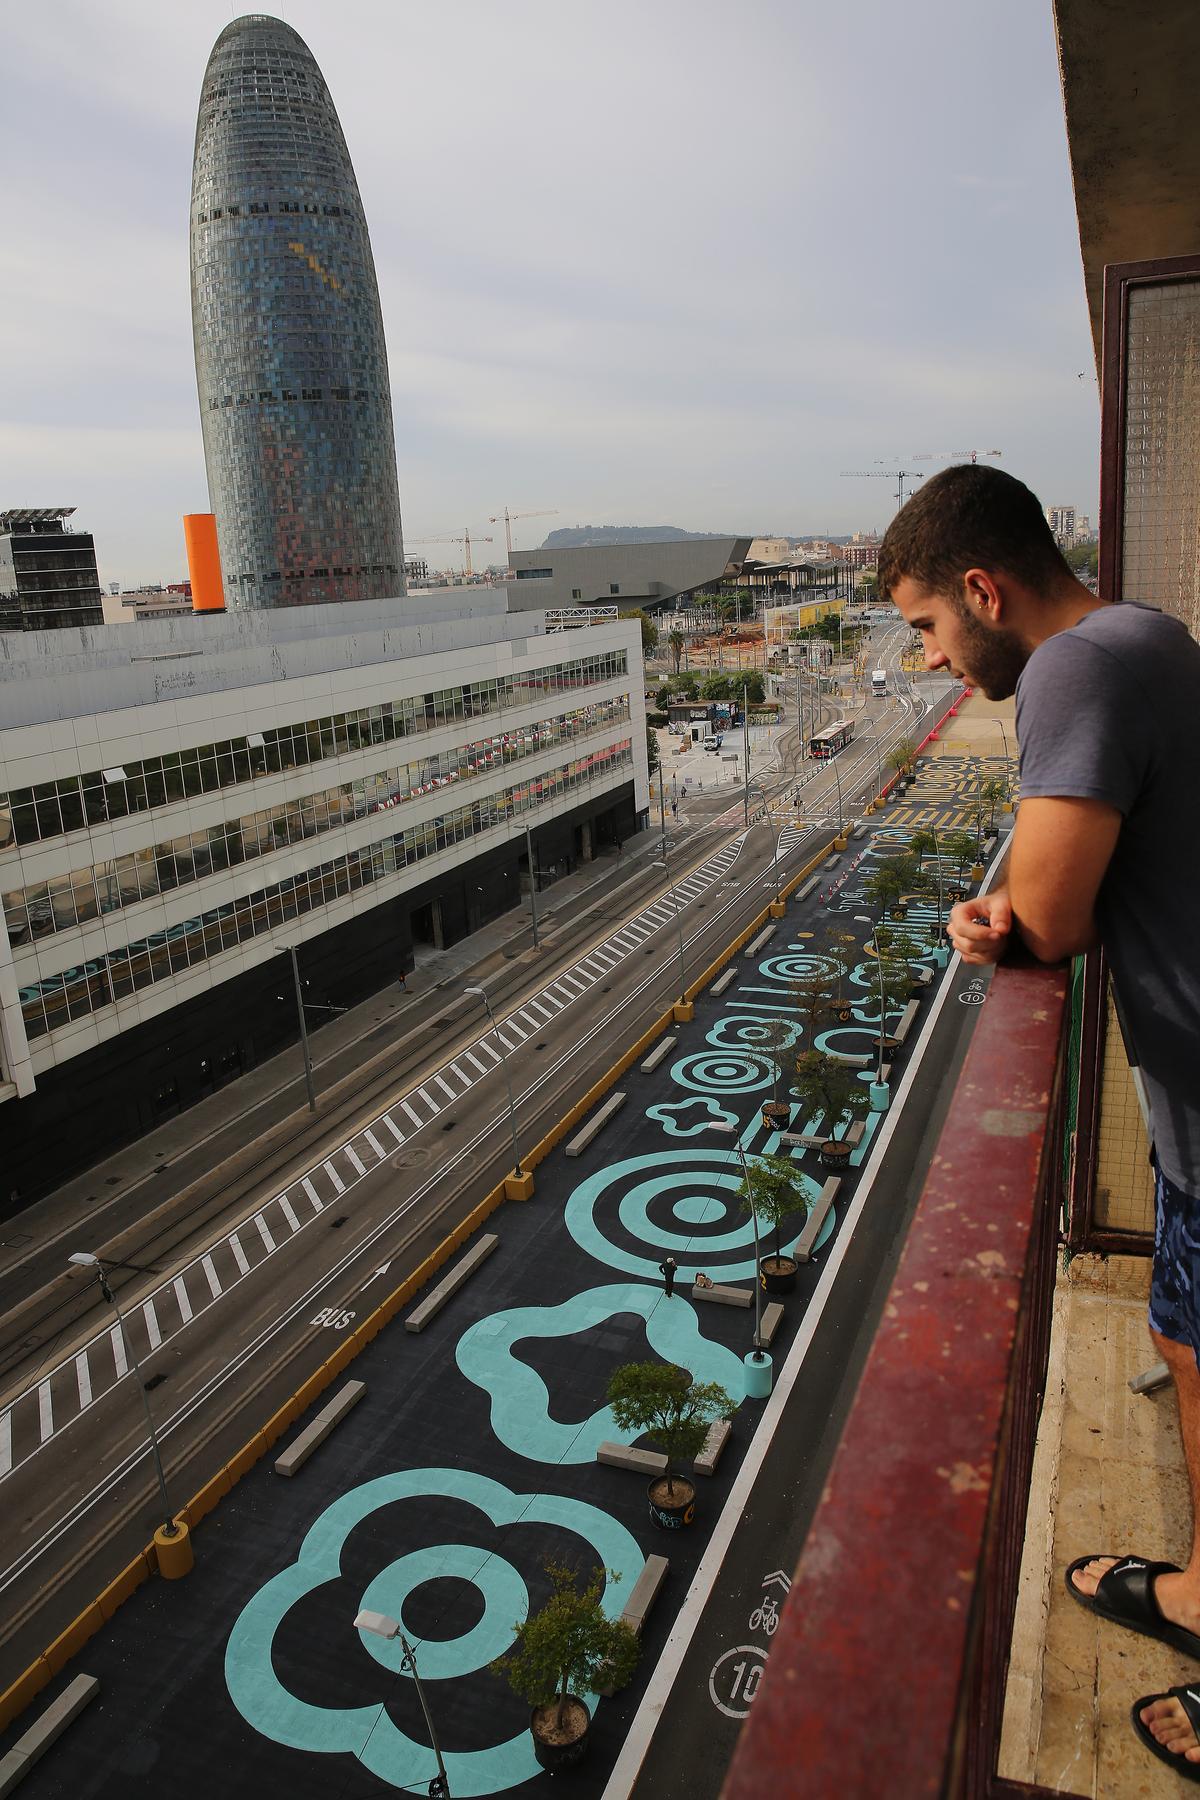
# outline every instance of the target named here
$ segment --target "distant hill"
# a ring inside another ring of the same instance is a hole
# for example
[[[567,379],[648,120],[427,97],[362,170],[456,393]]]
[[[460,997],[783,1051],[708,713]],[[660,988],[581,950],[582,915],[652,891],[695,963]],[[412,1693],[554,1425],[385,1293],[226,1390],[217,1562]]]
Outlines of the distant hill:
[[[719,538],[736,535],[732,533],[695,532],[667,526],[657,527],[614,526],[607,525],[556,529],[548,534],[541,547],[545,549],[644,544],[656,542]]]

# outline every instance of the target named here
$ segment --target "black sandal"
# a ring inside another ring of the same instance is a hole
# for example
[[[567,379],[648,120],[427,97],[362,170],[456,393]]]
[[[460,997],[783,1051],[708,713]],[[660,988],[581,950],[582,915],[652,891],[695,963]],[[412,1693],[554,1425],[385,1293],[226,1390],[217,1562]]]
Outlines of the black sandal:
[[[1170,1562],[1153,1562],[1131,1556],[1121,1557],[1101,1578],[1093,1595],[1083,1594],[1075,1584],[1072,1576],[1104,1552],[1075,1559],[1066,1570],[1066,1588],[1072,1598],[1100,1618],[1162,1642],[1181,1653],[1200,1660],[1200,1636],[1166,1619],[1159,1608],[1154,1591],[1155,1580],[1159,1574],[1181,1572]],[[1173,1763],[1179,1760],[1168,1753],[1167,1760]]]
[[[1184,1780],[1200,1783],[1200,1763],[1188,1761],[1184,1753],[1169,1750],[1157,1740],[1139,1716],[1141,1709],[1162,1699],[1175,1698],[1182,1706],[1200,1743],[1200,1691],[1184,1685],[1169,1688],[1166,1693],[1144,1696],[1136,1701],[1131,1710],[1131,1717],[1135,1732],[1143,1745]]]

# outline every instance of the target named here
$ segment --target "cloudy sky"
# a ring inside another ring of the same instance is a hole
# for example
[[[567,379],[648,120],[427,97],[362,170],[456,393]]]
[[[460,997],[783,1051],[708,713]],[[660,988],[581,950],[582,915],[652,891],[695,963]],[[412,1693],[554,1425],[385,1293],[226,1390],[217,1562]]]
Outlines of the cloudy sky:
[[[555,510],[515,526],[516,545],[536,544],[555,525],[632,523],[754,533],[838,533],[884,526],[894,509],[893,481],[843,479],[841,471],[904,466],[917,454],[991,448],[1044,498],[1096,513],[1098,409],[1048,0],[739,0],[337,0],[290,0],[278,10],[310,44],[338,104],[372,233],[388,337],[405,538],[488,529],[489,513]],[[7,74],[0,132],[8,198],[0,296],[0,505],[77,505],[108,581],[178,580],[184,569],[180,515],[208,507],[191,348],[187,228],[194,119],[206,56],[234,10],[216,0],[1,0]]]

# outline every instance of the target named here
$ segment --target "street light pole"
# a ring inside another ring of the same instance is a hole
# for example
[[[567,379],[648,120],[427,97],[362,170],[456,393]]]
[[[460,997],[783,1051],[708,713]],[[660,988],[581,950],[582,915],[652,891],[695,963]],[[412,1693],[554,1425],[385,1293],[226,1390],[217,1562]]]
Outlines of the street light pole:
[[[296,946],[289,946],[298,1014],[300,1034],[304,1065],[308,1107],[311,1113],[316,1113],[316,1104],[313,1077],[304,1003],[299,970]]]
[[[530,885],[530,899],[533,949],[539,948],[539,935],[536,896],[536,875],[532,839],[529,825],[525,822],[524,829]]]
[[[761,1254],[757,1215],[744,1148],[739,1139],[737,1150],[741,1164],[748,1205],[752,1222],[755,1250],[755,1274],[754,1283],[755,1305],[755,1320],[753,1360],[759,1364],[765,1360],[761,1342]]]
[[[414,1650],[405,1636],[398,1622],[386,1615],[364,1610],[356,1614],[354,1628],[368,1631],[389,1641],[399,1638],[402,1650],[401,1669],[407,1668],[412,1677],[426,1725],[438,1772],[436,1779],[430,1783],[428,1792],[432,1800],[451,1800],[451,1792],[434,1724],[417,1668]]]
[[[514,1173],[518,1180],[523,1177],[518,1146],[515,1101],[507,1059],[504,1054],[504,1041],[500,1036],[495,1016],[486,991],[479,986],[466,986],[463,991],[467,994],[480,998],[486,1010],[492,1032],[501,1048],[500,1052],[508,1096],[510,1125],[514,1163]]]
[[[749,823],[750,759],[749,725],[748,712],[748,686],[743,684],[743,743],[745,767],[744,804],[744,824],[748,829]]]
[[[148,1429],[151,1449],[163,1510],[162,1534],[167,1537],[176,1537],[179,1529],[172,1516],[158,1440],[148,1398],[131,1336],[126,1330],[124,1315],[108,1282],[104,1266],[100,1259],[92,1253],[73,1253],[68,1258],[69,1263],[83,1267],[95,1267],[103,1297],[116,1313],[120,1334],[142,1401]]]
[[[674,882],[669,870],[668,863],[665,859],[654,859],[651,866],[662,868],[668,875],[677,931],[680,975],[680,1005],[686,1005],[686,976],[681,914]]]
[[[667,853],[667,846],[665,816],[665,802],[664,783],[662,766],[660,761],[658,769],[658,793],[660,814],[661,854],[665,860]]]

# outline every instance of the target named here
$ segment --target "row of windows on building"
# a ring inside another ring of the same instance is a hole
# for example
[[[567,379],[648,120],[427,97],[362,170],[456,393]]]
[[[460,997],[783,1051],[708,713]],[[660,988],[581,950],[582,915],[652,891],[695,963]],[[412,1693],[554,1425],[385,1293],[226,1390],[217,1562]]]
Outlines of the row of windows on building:
[[[330,217],[357,219],[357,215],[348,207],[311,202],[261,201],[226,205],[196,212],[195,223],[202,224],[219,221],[224,217],[234,218],[267,215],[273,212],[282,215],[315,215]]]
[[[607,777],[633,761],[630,740],[598,750],[519,787],[513,787],[324,864],[174,926],[19,991],[27,1038],[35,1041],[76,1018],[104,1009],[130,994],[218,956],[222,952],[486,831],[578,786]]]
[[[393,699],[370,707],[284,725],[135,762],[0,793],[0,850],[42,841],[205,794],[453,724],[536,703],[551,693],[569,693],[627,675],[626,652],[614,651],[571,660],[531,671]]]
[[[334,566],[330,568],[317,567],[308,569],[266,572],[261,578],[264,583],[336,577],[344,578],[369,575],[399,575],[399,565],[389,562],[385,564],[362,565],[355,568]],[[259,578],[254,572],[244,572],[224,577],[226,587],[241,585],[255,587]]]
[[[479,778],[519,760],[630,717],[627,698],[584,708],[507,733],[304,796],[54,878],[3,892],[2,902],[10,943],[17,947],[201,880],[216,873],[461,782]]]
[[[207,410],[214,411],[235,406],[303,402],[322,402],[326,397],[326,390],[321,387],[301,388],[297,389],[261,390],[210,398]],[[335,402],[366,402],[372,398],[369,390],[364,388],[329,387],[328,398]]]

